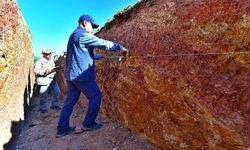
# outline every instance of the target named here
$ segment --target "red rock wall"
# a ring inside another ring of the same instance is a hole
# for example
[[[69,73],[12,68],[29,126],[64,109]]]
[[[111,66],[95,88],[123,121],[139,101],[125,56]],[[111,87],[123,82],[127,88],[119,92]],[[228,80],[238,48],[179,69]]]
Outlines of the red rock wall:
[[[164,55],[170,54],[228,52],[250,51],[250,0],[207,0],[203,1],[187,0],[143,0],[141,3],[126,11],[116,15],[114,20],[108,23],[97,35],[104,38],[122,43],[131,51],[132,57],[121,62],[108,60],[97,63],[97,78],[103,93],[102,112],[113,119],[123,123],[135,132],[144,134],[149,140],[163,149],[242,149],[250,147],[250,66],[246,62],[250,60],[250,55],[221,55],[168,57]]]
[[[250,0],[206,0],[202,1],[192,0],[144,0],[113,17],[116,18],[108,23],[96,34],[101,37],[119,42],[126,46],[131,52],[131,57],[120,62],[116,60],[104,60],[97,62],[97,80],[103,93],[102,113],[116,121],[121,122],[135,132],[143,135],[150,141],[162,149],[246,149],[250,147],[250,80],[249,55],[210,55],[169,57],[168,54],[180,54],[222,52],[233,52],[250,51]],[[114,55],[114,53],[102,53],[106,55]]]
[[[15,0],[13,1],[0,0],[0,19],[1,17],[0,24],[0,123],[0,132],[1,130],[0,139],[0,150],[4,144],[8,142],[12,136],[11,129],[12,122],[17,122],[21,119],[24,120],[24,102],[29,100],[30,95],[32,90],[32,84],[34,79],[32,74],[33,70],[33,58],[31,42],[31,37],[30,32],[24,20]]]

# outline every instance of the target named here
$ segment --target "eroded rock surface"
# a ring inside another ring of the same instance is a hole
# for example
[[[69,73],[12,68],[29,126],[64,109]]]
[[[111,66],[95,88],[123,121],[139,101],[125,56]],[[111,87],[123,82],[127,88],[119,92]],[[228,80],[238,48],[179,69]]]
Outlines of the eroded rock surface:
[[[163,55],[176,54],[249,51],[250,43],[250,1],[232,0],[187,1],[167,0],[144,0],[139,4],[123,13],[118,14],[115,19],[99,32],[98,36],[123,43],[132,52],[132,57],[121,62],[113,61],[99,62],[98,67],[98,78],[103,94],[103,112],[115,120],[119,120],[135,131],[145,134],[149,140],[163,148],[170,149],[214,149],[222,148],[229,149],[242,149],[250,147],[250,89],[250,67],[246,62],[250,60],[250,55],[226,55],[190,56],[168,57]]]
[[[249,66],[250,56],[241,54],[237,55],[196,55],[207,53],[217,53],[249,51],[250,43],[250,0],[207,0],[203,1],[191,0],[143,0],[133,7],[119,13],[96,34],[103,38],[123,43],[131,52],[131,57],[120,62],[116,60],[104,60],[97,62],[97,80],[103,93],[102,113],[116,121],[121,122],[135,132],[142,134],[150,141],[162,149],[246,149],[250,147],[250,70]],[[187,55],[178,56],[174,54],[196,54],[193,56]],[[111,54],[101,52],[105,55]]]
[[[0,125],[0,145],[2,150],[4,144],[8,142],[12,136],[11,129],[12,122],[17,122],[24,119],[24,103],[28,102],[31,93],[33,80],[32,67],[33,69],[33,55],[31,45],[31,37],[30,32],[23,18],[21,13],[15,0],[13,1],[0,0],[0,60]]]

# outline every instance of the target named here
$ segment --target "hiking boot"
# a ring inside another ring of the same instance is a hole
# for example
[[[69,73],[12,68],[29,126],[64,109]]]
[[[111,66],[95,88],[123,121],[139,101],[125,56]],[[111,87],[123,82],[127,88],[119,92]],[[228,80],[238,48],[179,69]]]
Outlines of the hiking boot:
[[[76,127],[77,126],[72,126],[74,127],[69,127],[68,129],[63,132],[59,132],[57,131],[56,139],[57,138],[59,138],[67,135],[73,133]]]
[[[42,109],[38,110],[43,114],[47,113],[48,112],[47,108],[46,110],[40,110]]]
[[[61,107],[59,106],[51,106],[50,108],[54,110],[61,110]]]
[[[99,129],[104,125],[97,123],[95,123],[91,126],[83,126],[81,127],[83,131],[91,131]]]
[[[86,127],[82,125],[81,125],[80,129],[78,128],[76,128],[75,132],[73,133],[78,134],[85,132],[86,131],[91,131],[99,129],[104,125],[96,123],[90,127]]]

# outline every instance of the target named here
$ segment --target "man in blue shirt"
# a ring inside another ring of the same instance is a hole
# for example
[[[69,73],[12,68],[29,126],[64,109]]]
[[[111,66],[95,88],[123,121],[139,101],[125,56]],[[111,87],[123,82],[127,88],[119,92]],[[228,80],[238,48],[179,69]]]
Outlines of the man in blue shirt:
[[[69,120],[74,106],[78,100],[81,92],[85,94],[89,101],[87,113],[81,127],[81,131],[93,130],[101,128],[102,126],[101,124],[94,122],[97,116],[100,108],[102,94],[96,82],[95,77],[95,69],[94,58],[95,60],[94,48],[105,50],[114,51],[121,51],[124,56],[128,56],[128,50],[119,44],[114,42],[109,41],[96,37],[93,33],[93,29],[99,27],[89,15],[84,14],[80,17],[78,21],[79,25],[77,29],[72,33],[69,39],[67,48],[66,59],[65,77],[67,81],[67,95],[62,108],[57,128],[57,137],[62,137],[75,131],[75,127],[69,127]]]

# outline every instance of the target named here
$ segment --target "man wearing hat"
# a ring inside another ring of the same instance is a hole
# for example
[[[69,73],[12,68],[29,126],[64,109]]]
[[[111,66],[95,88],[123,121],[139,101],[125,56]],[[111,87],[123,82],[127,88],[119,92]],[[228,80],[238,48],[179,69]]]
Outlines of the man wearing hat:
[[[59,106],[58,101],[60,93],[60,90],[55,78],[55,73],[56,75],[55,69],[55,65],[54,61],[52,57],[52,52],[48,49],[43,49],[42,52],[43,57],[36,62],[34,71],[37,78],[36,79],[36,83],[38,86],[39,87],[40,101],[39,109],[41,113],[45,113],[48,111],[47,100],[48,96],[48,92],[51,92],[53,95],[51,104],[51,108],[55,110],[59,110],[61,109]]]
[[[67,81],[67,94],[60,116],[57,128],[57,137],[64,136],[71,133],[75,131],[75,126],[71,127],[69,126],[69,122],[72,111],[75,105],[79,98],[81,91],[87,97],[89,101],[87,113],[83,122],[81,126],[81,129],[76,132],[79,133],[90,130],[94,130],[98,129],[103,126],[95,121],[98,114],[101,102],[102,95],[100,90],[96,82],[95,77],[95,59],[97,55],[94,52],[94,48],[110,51],[121,51],[124,56],[128,56],[128,50],[121,45],[117,43],[109,41],[96,37],[93,33],[93,29],[99,27],[89,15],[83,14],[78,21],[79,25],[75,31],[71,35],[69,39],[67,48],[66,59],[65,77]]]

